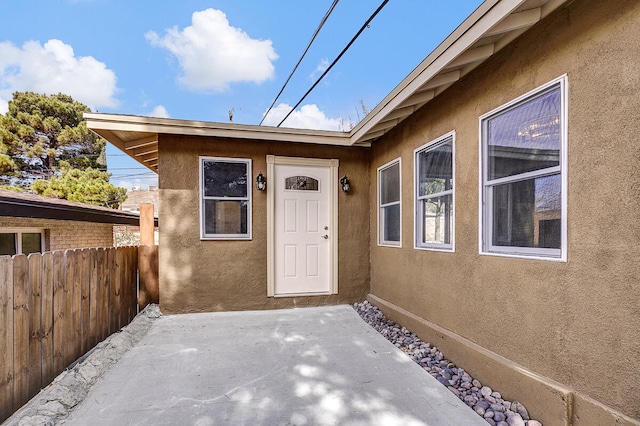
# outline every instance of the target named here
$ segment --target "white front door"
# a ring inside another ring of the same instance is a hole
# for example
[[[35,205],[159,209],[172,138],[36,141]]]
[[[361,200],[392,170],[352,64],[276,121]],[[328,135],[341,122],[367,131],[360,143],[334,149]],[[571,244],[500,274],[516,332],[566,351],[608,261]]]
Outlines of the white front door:
[[[273,269],[274,275],[273,296],[281,296],[330,294],[334,291],[333,282],[334,272],[333,251],[335,246],[333,240],[337,234],[331,227],[335,225],[332,215],[332,198],[333,194],[332,181],[332,167],[315,165],[274,164],[269,185],[273,192]]]

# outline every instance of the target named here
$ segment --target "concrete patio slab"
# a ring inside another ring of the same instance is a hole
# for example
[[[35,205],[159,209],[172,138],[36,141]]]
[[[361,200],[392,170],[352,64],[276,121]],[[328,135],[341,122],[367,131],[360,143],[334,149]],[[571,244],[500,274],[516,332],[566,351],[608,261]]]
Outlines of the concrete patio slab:
[[[349,305],[285,310],[195,314],[165,316],[154,322],[148,334],[94,385],[84,400],[62,424],[70,425],[386,425],[487,425],[482,419],[420,367],[363,321]]]

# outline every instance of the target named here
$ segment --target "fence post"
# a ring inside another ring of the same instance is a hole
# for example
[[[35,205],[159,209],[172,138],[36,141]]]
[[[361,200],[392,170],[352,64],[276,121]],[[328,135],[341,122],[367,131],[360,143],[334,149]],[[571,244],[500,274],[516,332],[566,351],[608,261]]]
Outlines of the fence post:
[[[157,253],[157,249],[154,243],[154,233],[155,227],[154,225],[153,204],[142,204],[140,207],[140,246],[138,252],[138,263],[140,282],[140,292],[138,302],[140,309],[144,308],[149,303],[159,303],[158,263]]]

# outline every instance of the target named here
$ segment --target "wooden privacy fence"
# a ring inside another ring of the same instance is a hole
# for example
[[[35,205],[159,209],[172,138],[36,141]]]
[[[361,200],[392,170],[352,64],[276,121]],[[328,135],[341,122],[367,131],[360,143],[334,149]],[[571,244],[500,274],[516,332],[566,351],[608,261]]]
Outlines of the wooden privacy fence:
[[[51,382],[59,373],[105,338],[130,322],[137,312],[138,247],[123,247],[119,248],[102,248],[80,249],[33,254],[0,257],[0,423]]]

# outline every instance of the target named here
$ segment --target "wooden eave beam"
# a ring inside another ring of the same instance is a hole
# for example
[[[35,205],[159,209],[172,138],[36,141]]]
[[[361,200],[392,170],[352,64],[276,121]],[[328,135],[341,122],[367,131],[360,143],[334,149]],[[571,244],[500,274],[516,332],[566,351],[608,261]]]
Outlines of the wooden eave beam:
[[[489,30],[485,35],[485,37],[506,33],[524,28],[530,27],[536,23],[541,19],[541,7],[531,9],[516,13],[512,13]]]
[[[158,158],[158,154],[156,152],[155,154],[151,154],[141,157],[140,161],[141,160],[144,164],[145,163],[157,162]]]
[[[141,138],[130,141],[124,142],[124,148],[127,150],[143,147],[143,146],[156,145],[157,147],[158,140],[158,136],[156,133],[155,135]]]
[[[157,155],[158,149],[157,144],[156,146],[152,146],[131,150],[130,155],[133,155],[134,157],[138,157],[154,153]]]
[[[437,87],[452,83],[458,81],[460,78],[461,74],[459,70],[442,73],[435,76],[420,87],[420,91],[430,90],[431,89],[436,89]]]
[[[463,67],[469,64],[486,60],[495,53],[495,46],[492,44],[489,44],[482,46],[468,50],[463,53],[454,60],[449,64],[448,63],[447,69],[450,69],[459,67]]]
[[[431,100],[435,97],[435,90],[430,90],[428,91],[418,92],[407,99],[398,107],[403,108],[408,106],[412,106],[416,109],[418,108],[417,105],[422,105],[427,102]]]

